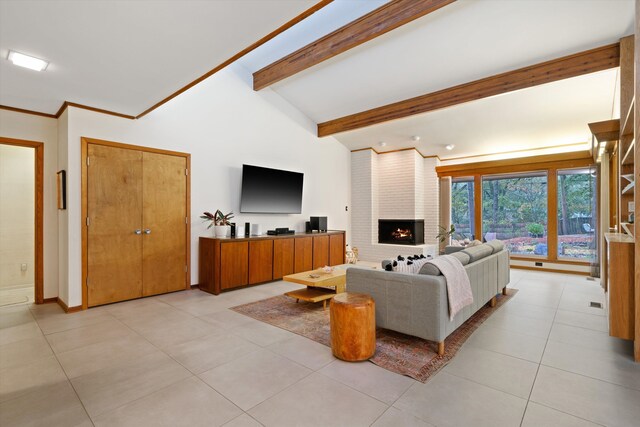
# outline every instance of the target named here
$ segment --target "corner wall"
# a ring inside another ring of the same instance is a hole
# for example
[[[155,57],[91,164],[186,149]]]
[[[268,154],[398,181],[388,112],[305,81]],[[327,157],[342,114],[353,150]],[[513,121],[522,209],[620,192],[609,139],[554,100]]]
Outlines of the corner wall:
[[[434,158],[424,158],[415,150],[407,150],[377,154],[372,150],[362,150],[351,153],[352,241],[353,247],[358,247],[360,260],[378,261],[400,255],[410,255],[416,253],[412,246],[403,246],[378,244],[378,219],[425,219],[425,244],[435,245],[439,219],[439,188],[437,174],[435,170],[438,160]]]
[[[350,172],[349,151],[333,138],[316,138],[316,125],[271,90],[253,91],[250,73],[238,65],[231,65],[140,120],[129,120],[68,107],[68,128],[60,138],[61,164],[67,164],[69,190],[67,215],[61,224],[61,230],[68,227],[61,239],[60,249],[68,248],[60,262],[68,266],[67,295],[64,301],[70,307],[82,305],[81,270],[81,228],[80,137],[87,137],[143,146],[191,153],[191,282],[196,285],[198,278],[198,237],[212,235],[199,217],[204,210],[235,211],[238,222],[261,223],[263,232],[274,227],[289,227],[304,232],[304,223],[311,216],[327,216],[329,228],[346,230],[349,242],[349,214],[344,207],[349,206]],[[242,163],[304,172],[303,209],[300,215],[239,214]]]
[[[19,285],[34,285],[35,281],[35,157],[35,149],[27,147],[0,144],[0,289],[13,287]],[[24,271],[21,267],[22,263],[27,267]]]
[[[57,297],[59,284],[58,277],[58,220],[56,178],[58,156],[57,123],[56,119],[26,114],[5,110],[0,110],[0,136],[8,138],[20,139],[40,142],[44,143],[44,192],[43,197],[44,201],[43,224],[44,231],[43,266],[43,293],[45,299]]]

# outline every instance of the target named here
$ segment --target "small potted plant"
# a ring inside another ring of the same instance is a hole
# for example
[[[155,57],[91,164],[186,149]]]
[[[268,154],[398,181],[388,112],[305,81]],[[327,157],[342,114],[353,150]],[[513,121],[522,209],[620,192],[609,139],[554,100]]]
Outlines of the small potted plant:
[[[456,231],[454,223],[453,225],[452,223],[449,229],[440,225],[438,226],[439,230],[439,232],[437,236],[436,235],[436,239],[438,239],[440,243],[445,243],[443,242],[448,241],[449,244],[454,233]]]
[[[213,215],[209,212],[205,212],[199,217],[205,220],[210,222],[207,228],[214,227],[214,236],[218,238],[227,236],[230,230],[230,221],[233,217],[233,212],[230,212],[224,215],[218,208]]]

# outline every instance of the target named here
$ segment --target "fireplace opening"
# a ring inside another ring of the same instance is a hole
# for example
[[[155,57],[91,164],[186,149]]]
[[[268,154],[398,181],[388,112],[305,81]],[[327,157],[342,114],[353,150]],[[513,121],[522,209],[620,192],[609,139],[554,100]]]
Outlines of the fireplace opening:
[[[378,242],[385,244],[394,244],[417,245],[424,244],[424,220],[410,220],[388,219],[378,219]]]

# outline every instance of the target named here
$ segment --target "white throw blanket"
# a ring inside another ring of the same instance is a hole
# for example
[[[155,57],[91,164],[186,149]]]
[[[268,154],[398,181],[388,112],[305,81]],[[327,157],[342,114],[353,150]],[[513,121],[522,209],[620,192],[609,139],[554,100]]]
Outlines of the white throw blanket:
[[[456,258],[448,255],[442,255],[428,262],[438,267],[447,281],[447,288],[449,311],[451,321],[461,309],[473,303],[473,296],[469,279],[464,267],[460,261]]]

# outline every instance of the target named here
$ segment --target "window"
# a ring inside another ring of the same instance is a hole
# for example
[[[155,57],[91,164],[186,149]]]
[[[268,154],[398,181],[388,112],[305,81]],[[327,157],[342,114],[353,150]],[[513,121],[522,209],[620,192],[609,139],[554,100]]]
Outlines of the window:
[[[596,254],[595,221],[595,178],[589,168],[558,171],[558,210],[557,214],[558,222],[558,257],[586,261],[594,261]]]
[[[547,246],[547,229],[548,223],[547,204],[547,172],[542,172],[488,176],[483,177],[482,199],[483,237],[488,241],[496,239],[502,239],[513,255],[529,255],[546,256],[548,251]]]
[[[453,180],[451,190],[451,222],[455,227],[457,235],[471,239],[475,237],[474,225],[475,221],[474,194],[474,177],[469,178],[457,178]]]

